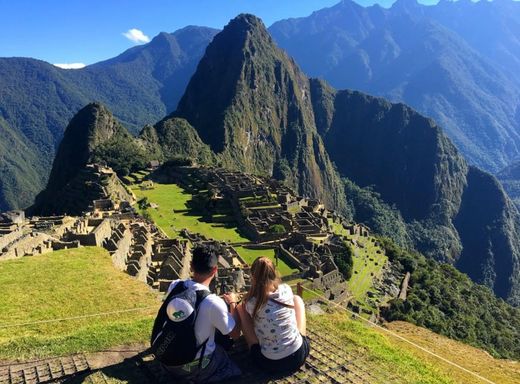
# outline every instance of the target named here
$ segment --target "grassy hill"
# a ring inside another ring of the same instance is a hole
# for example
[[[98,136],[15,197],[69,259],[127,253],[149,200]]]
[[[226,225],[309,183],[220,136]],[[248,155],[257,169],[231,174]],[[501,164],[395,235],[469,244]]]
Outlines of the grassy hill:
[[[356,363],[371,372],[380,383],[452,383],[475,384],[482,382],[474,376],[456,368],[451,365],[416,348],[381,330],[373,329],[351,318],[347,313],[336,313],[310,317],[309,321],[310,327],[319,326],[321,330],[328,332],[347,349],[356,354]],[[394,322],[386,325],[391,331],[410,340],[419,345],[496,383],[507,384],[519,383],[520,378],[520,369],[518,362],[496,359],[481,350],[436,334],[423,328],[404,322]]]
[[[496,383],[507,384],[512,384],[520,382],[520,365],[517,361],[495,359],[486,352],[481,350],[436,334],[424,328],[405,322],[398,321],[387,324],[387,328],[396,333],[419,345]],[[453,367],[430,355],[414,348],[410,350],[425,362],[436,365],[442,372],[446,372],[455,382],[473,384],[478,380],[475,377]],[[393,337],[392,344],[397,345],[407,349],[411,347]]]
[[[147,286],[114,268],[108,252],[100,248],[87,248],[59,251],[44,255],[0,262],[0,285],[4,294],[0,303],[0,360],[26,359],[69,354],[85,351],[95,351],[118,345],[147,341],[155,313],[159,304],[157,297]],[[9,325],[122,310],[133,308],[148,308],[143,310],[116,315],[92,317],[85,319],[43,324],[8,327]]]

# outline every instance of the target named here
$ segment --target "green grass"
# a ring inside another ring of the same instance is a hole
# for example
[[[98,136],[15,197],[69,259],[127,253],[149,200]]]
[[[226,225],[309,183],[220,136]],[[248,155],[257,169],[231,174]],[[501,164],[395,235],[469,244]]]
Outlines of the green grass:
[[[310,327],[334,336],[335,340],[347,350],[357,355],[356,360],[357,365],[362,367],[373,375],[379,382],[430,384],[455,383],[445,372],[441,371],[436,365],[426,362],[409,348],[404,348],[386,335],[381,334],[363,324],[358,321],[350,319],[348,314],[335,313],[317,316],[309,316],[308,321]]]
[[[333,232],[339,235],[347,236],[348,235],[348,231],[339,223],[334,222],[332,219],[329,219],[328,221],[331,228]]]
[[[348,282],[348,288],[356,300],[362,304],[366,304],[366,297],[368,292],[372,290],[373,280],[381,275],[383,267],[387,261],[387,257],[384,254],[383,250],[379,247],[375,246],[372,237],[351,236],[345,228],[340,224],[336,223],[329,219],[329,224],[333,232],[339,235],[345,236],[348,240],[353,239],[359,244],[363,245],[364,248],[352,246],[354,251],[353,262],[353,271],[351,279]],[[381,250],[381,254],[376,252]]]
[[[382,249],[380,247],[376,247],[370,238],[356,237],[357,244],[363,244],[364,248],[359,247],[354,248],[353,265],[353,273],[351,278],[348,283],[349,289],[357,300],[362,302],[366,297],[367,292],[372,288],[374,278],[378,277],[381,273],[383,267],[387,260],[387,257],[382,253],[378,254],[377,251]]]
[[[248,242],[249,240],[241,235],[236,228],[226,224],[214,223],[210,223],[202,221],[202,216],[191,213],[187,204],[193,196],[175,184],[162,184],[154,183],[154,189],[148,190],[141,190],[137,187],[132,188],[138,199],[147,197],[150,203],[155,203],[160,206],[156,209],[148,209],[152,219],[168,236],[173,238],[179,235],[180,231],[185,228],[192,232],[199,233],[209,238],[221,241],[227,241],[233,243]]]
[[[136,342],[144,342],[148,340],[154,315],[159,304],[157,297],[146,285],[115,269],[108,252],[100,248],[89,247],[55,252],[44,255],[0,262],[0,286],[4,293],[0,302],[0,359],[26,359],[100,350],[114,346]],[[136,312],[55,323],[2,328],[5,325],[70,317],[135,308],[148,308],[155,308]]]
[[[235,249],[244,260],[250,265],[256,258],[264,256],[268,257],[275,262],[275,253],[274,249],[258,250],[254,249],[250,249],[242,247],[235,247]],[[282,276],[288,276],[298,271],[290,268],[283,260],[279,259],[277,268]]]
[[[303,287],[308,288],[303,290],[302,295],[303,300],[307,301],[317,299],[323,298],[326,294],[322,291],[313,287],[313,283],[307,279],[297,278],[298,279],[293,279],[287,282],[291,287],[294,293],[297,294],[297,284],[300,283]]]
[[[217,223],[209,223],[202,221],[202,216],[193,214],[189,209],[188,203],[191,199],[192,195],[184,190],[179,186],[175,184],[159,184],[155,183],[154,189],[142,191],[138,188],[132,189],[139,199],[147,196],[149,203],[155,203],[160,206],[156,209],[148,209],[152,219],[158,226],[162,228],[167,235],[173,238],[179,235],[180,231],[185,228],[192,232],[202,234],[208,238],[233,243],[246,243],[250,241],[241,235],[238,231],[233,222],[228,225]],[[247,249],[240,246],[235,246],[236,250],[249,265],[257,258],[261,256],[266,256],[275,261],[274,253],[274,249],[260,250]],[[291,275],[295,270],[291,269],[285,262],[279,259],[278,266],[281,276]],[[224,215],[214,215],[218,219],[226,216]]]

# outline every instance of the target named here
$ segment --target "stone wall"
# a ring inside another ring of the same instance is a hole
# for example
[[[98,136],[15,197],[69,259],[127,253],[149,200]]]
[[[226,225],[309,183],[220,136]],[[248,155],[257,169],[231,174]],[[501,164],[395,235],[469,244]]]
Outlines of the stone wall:
[[[96,227],[90,233],[84,234],[79,234],[73,233],[69,235],[68,240],[71,241],[77,240],[81,242],[79,243],[84,246],[96,246],[100,247],[103,246],[104,242],[111,237],[112,233],[112,229],[111,224],[109,219],[102,219],[96,220],[91,218],[88,222],[88,227]]]
[[[132,243],[132,235],[130,231],[127,227],[121,224],[115,228],[112,235],[110,240],[115,241],[116,248],[114,252],[113,250],[111,253],[112,260],[116,268],[122,271],[126,270],[127,263],[131,245]]]
[[[286,263],[286,264],[292,268],[296,268],[300,270],[304,270],[308,268],[302,263],[288,250],[282,245],[284,244],[280,244],[280,246],[276,249],[277,255],[278,258],[283,259]]]
[[[0,237],[0,255],[4,248],[8,246],[13,242],[20,238],[23,234],[22,230],[19,228],[11,232]]]
[[[10,246],[7,251],[1,255],[2,260],[16,258],[25,256],[30,255],[36,255],[45,253],[53,251],[52,244],[52,238],[46,234],[34,232],[30,234],[26,234],[21,237]]]

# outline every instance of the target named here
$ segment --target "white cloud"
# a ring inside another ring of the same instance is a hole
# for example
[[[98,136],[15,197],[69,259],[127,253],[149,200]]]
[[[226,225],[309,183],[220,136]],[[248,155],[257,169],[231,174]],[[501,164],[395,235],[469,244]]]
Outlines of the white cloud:
[[[122,34],[131,41],[138,44],[142,43],[146,43],[150,41],[150,38],[141,31],[141,30],[133,28]]]
[[[83,63],[57,63],[52,65],[64,69],[80,69],[85,67],[87,65]]]

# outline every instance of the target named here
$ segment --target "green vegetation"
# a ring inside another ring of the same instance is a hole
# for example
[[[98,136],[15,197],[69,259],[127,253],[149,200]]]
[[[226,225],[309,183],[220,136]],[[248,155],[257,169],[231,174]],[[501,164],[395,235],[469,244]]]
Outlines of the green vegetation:
[[[282,234],[286,232],[285,228],[283,225],[279,224],[274,224],[269,227],[269,232],[275,234]]]
[[[126,176],[133,172],[146,168],[147,162],[151,160],[149,156],[143,148],[139,147],[133,137],[126,133],[115,135],[107,141],[102,143],[95,148],[91,157],[91,162],[100,163],[105,163],[115,171],[120,176]]]
[[[398,299],[390,302],[390,307],[383,315],[389,320],[404,320],[428,328],[435,332],[486,350],[495,356],[506,358],[520,359],[520,309],[511,306],[495,296],[487,287],[476,284],[449,264],[440,264],[419,254],[408,252],[396,246],[391,240],[383,239],[382,242],[389,260],[398,265],[403,273],[407,271],[411,272],[410,286],[406,302]]]
[[[349,243],[345,242],[347,253],[343,254],[334,254],[334,261],[337,266],[339,271],[347,281],[351,278],[353,271],[353,255],[354,253],[352,248]]]
[[[142,131],[140,135],[141,140],[151,157],[164,160],[170,165],[187,165],[192,164],[195,159],[198,163],[208,164],[212,164],[214,160],[214,155],[208,146],[202,142],[196,130],[184,119],[171,117],[160,121],[154,126],[146,126]]]
[[[520,161],[516,161],[511,164],[497,173],[497,177],[501,182],[504,188],[512,199],[516,205],[520,210]]]
[[[34,196],[40,191],[44,184],[45,178],[41,168],[50,167],[51,163],[45,163],[36,153],[36,149],[21,136],[0,116],[0,197],[0,212],[8,209],[6,208],[23,208],[32,204],[34,200]]]
[[[361,303],[365,303],[367,294],[371,289],[373,285],[373,280],[379,277],[382,271],[383,267],[387,263],[387,258],[381,248],[375,245],[375,238],[371,237],[367,238],[358,236],[352,238],[358,246],[354,246],[353,269],[353,273],[351,278],[348,282],[348,286],[350,291],[356,300]]]
[[[254,262],[253,261],[259,257],[268,257],[277,264],[277,268],[281,275],[282,276],[287,276],[297,272],[298,271],[292,269],[281,259],[276,260],[275,255],[275,249],[259,249],[261,250],[246,248],[240,245],[239,247],[235,247],[235,249],[244,260],[250,265]]]
[[[26,257],[19,259],[0,262],[0,285],[5,294],[0,302],[0,325],[6,325],[78,316],[136,308],[149,308],[144,310],[123,314],[102,316],[47,324],[27,325],[0,329],[0,359],[25,359],[68,354],[86,351],[94,351],[134,342],[144,342],[148,340],[152,322],[159,303],[156,296],[142,283],[115,269],[108,252],[100,248],[81,248],[69,250],[59,251],[36,257]]]
[[[407,247],[412,245],[408,234],[406,225],[398,210],[394,207],[387,204],[382,200],[380,195],[369,188],[361,188],[348,179],[344,179],[345,188],[345,192],[352,210],[353,216],[353,221],[367,225],[371,230],[380,235],[391,238],[399,245]]]
[[[154,183],[154,188],[149,190],[142,190],[137,186],[133,186],[133,191],[139,199],[146,198],[148,202],[157,204],[159,208],[153,209],[149,208],[148,211],[150,216],[157,225],[169,236],[173,238],[179,235],[181,230],[185,228],[194,233],[199,233],[209,238],[221,241],[226,241],[232,243],[241,243],[250,241],[239,233],[236,227],[228,224],[212,223],[205,221],[202,215],[196,214],[191,210],[188,203],[192,199],[192,195],[184,190],[179,186],[175,184],[164,184]]]
[[[336,313],[318,316],[309,316],[309,326],[318,329],[322,333],[333,335],[334,341],[353,354],[353,360],[356,364],[372,374],[376,382],[384,383],[388,382],[397,383],[415,383],[428,384],[453,383],[454,381],[449,378],[447,373],[440,371],[435,365],[426,362],[421,358],[415,355],[408,348],[404,349],[396,345],[389,337],[385,336],[357,321],[351,319],[348,314]]]

